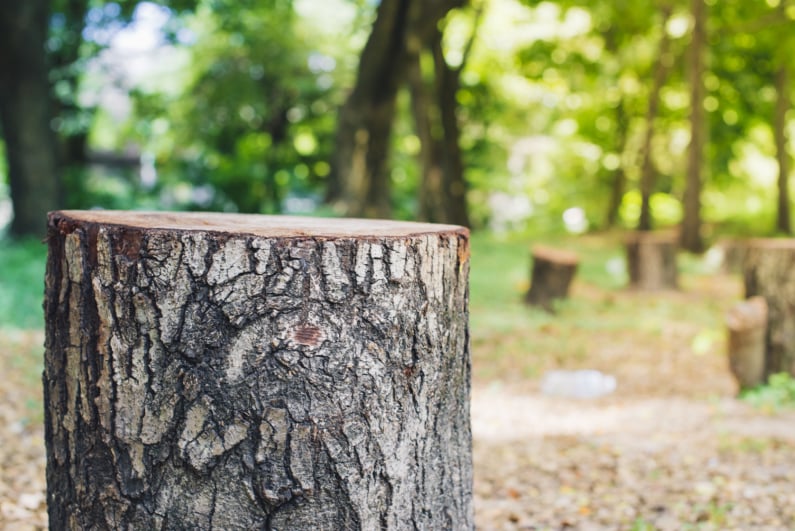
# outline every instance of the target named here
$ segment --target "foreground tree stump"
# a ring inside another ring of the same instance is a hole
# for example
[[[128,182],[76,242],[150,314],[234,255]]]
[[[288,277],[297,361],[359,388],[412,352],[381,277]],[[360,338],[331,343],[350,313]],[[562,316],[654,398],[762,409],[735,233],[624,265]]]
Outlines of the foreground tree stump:
[[[726,324],[728,332],[728,353],[731,371],[739,385],[740,389],[747,389],[763,384],[765,380],[765,340],[767,328],[768,312],[767,304],[764,298],[759,295],[737,304],[726,313]]]
[[[50,214],[46,295],[45,416],[47,451],[48,509],[51,529],[469,529],[473,528],[471,446],[469,417],[470,365],[467,316],[468,232],[462,227],[413,223],[234,215],[64,211]]]
[[[677,279],[678,277],[676,257],[677,249],[677,238],[674,233],[664,232],[650,232],[638,231],[629,235],[625,241],[630,288],[648,291],[670,289],[676,289],[678,285]]]
[[[553,304],[555,300],[561,300],[567,298],[570,285],[579,264],[579,259],[576,253],[542,246],[538,246],[533,249],[532,254],[531,286],[524,300],[529,304],[540,306],[549,311],[553,311]]]
[[[768,320],[766,336],[765,367],[765,376],[779,372],[786,372],[795,376],[795,239],[785,239],[755,239],[749,240],[744,263],[744,280],[746,297],[761,296],[766,300],[768,308]]]

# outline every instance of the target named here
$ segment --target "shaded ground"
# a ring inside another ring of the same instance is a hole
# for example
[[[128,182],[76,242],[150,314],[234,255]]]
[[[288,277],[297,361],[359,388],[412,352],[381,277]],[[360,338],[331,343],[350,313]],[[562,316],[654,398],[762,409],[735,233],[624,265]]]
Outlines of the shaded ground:
[[[474,446],[476,523],[479,529],[594,529],[713,529],[772,530],[795,529],[795,412],[764,413],[732,398],[736,390],[725,361],[722,315],[742,294],[738,277],[709,272],[686,262],[681,292],[646,294],[619,289],[625,279],[604,273],[616,256],[616,248],[587,240],[577,242],[586,259],[570,300],[553,316],[526,308],[520,303],[528,275],[526,257],[515,251],[499,254],[509,246],[475,242],[473,254],[472,329],[474,384],[472,409]],[[5,377],[0,387],[0,506],[0,529],[19,530],[46,527],[43,440],[39,382],[42,333],[0,329],[0,357]],[[618,390],[605,398],[585,402],[541,396],[538,385],[546,369],[561,368],[595,368],[617,377]]]

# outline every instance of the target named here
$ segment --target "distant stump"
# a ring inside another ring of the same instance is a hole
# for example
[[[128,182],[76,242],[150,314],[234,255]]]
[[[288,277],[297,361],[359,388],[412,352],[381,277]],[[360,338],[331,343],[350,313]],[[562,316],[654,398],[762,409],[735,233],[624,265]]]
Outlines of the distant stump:
[[[746,297],[759,296],[764,298],[768,307],[768,319],[765,343],[765,376],[782,371],[795,375],[795,239],[749,239],[743,270]]]
[[[678,275],[676,258],[677,252],[677,239],[674,232],[646,232],[638,231],[629,235],[625,242],[630,288],[647,291],[677,289],[678,285]]]
[[[577,254],[572,252],[543,246],[538,246],[533,249],[532,254],[531,286],[525,297],[526,304],[540,306],[548,311],[552,311],[554,301],[567,298],[570,285],[576,273],[580,259]]]
[[[764,383],[765,379],[765,344],[768,316],[768,308],[765,299],[759,295],[737,304],[728,311],[725,318],[728,334],[727,340],[730,369],[741,389],[748,389]]]

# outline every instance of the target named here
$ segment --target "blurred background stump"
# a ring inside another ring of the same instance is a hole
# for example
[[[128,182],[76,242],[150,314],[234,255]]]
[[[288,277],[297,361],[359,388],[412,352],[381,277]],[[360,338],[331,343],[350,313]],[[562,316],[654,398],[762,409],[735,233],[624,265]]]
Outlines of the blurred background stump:
[[[741,390],[755,387],[765,383],[765,340],[767,328],[768,314],[767,304],[764,298],[760,296],[755,296],[737,304],[727,312],[725,320],[728,332],[728,357],[731,371],[738,383]]]
[[[783,371],[795,376],[795,239],[777,238],[749,240],[744,265],[744,281],[746,297],[763,296],[768,306],[768,320],[766,338],[765,365],[765,376]]]
[[[45,432],[47,451],[47,501],[51,529],[461,529],[473,528],[471,440],[469,409],[470,372],[467,313],[469,257],[467,229],[455,226],[396,222],[213,214],[68,211],[50,213],[46,283]]]
[[[678,285],[677,280],[678,276],[676,254],[677,256],[677,238],[674,232],[650,232],[638,231],[629,235],[625,241],[625,245],[630,288],[651,291],[655,290],[676,289]]]
[[[567,298],[570,285],[575,275],[579,262],[578,254],[572,252],[543,246],[533,247],[532,255],[531,286],[524,299],[528,304],[540,306],[548,311],[552,311],[554,301]]]
[[[719,243],[719,247],[722,253],[722,258],[721,265],[724,272],[729,273],[743,273],[744,262],[748,247],[748,239],[740,239],[732,238],[723,240]]]

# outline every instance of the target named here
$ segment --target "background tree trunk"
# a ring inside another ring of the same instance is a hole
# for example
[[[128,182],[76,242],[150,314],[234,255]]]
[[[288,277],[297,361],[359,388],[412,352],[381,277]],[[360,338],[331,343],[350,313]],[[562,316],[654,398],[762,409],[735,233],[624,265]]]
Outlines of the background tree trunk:
[[[661,25],[662,31],[658,54],[654,69],[653,83],[649,95],[649,99],[646,116],[646,130],[642,150],[641,175],[640,179],[641,209],[637,229],[641,231],[648,231],[652,229],[653,222],[650,204],[650,198],[654,190],[656,178],[652,155],[652,142],[654,134],[654,125],[658,112],[661,91],[666,79],[672,59],[670,55],[670,38],[666,30],[667,23],[670,17],[671,11],[670,6],[665,6],[662,10],[662,20]]]
[[[706,0],[692,0],[692,12],[694,24],[689,50],[691,95],[690,108],[691,137],[689,147],[686,186],[683,202],[684,209],[680,240],[681,247],[692,252],[702,252],[704,247],[701,235],[701,199],[704,143],[706,139],[706,122],[704,112],[704,55],[707,41],[706,28]]]
[[[32,0],[23,2],[0,2],[0,121],[6,148],[11,198],[14,210],[11,232],[17,235],[44,235],[46,213],[61,206],[61,189],[58,169],[57,140],[51,124],[54,117],[45,47],[50,2],[46,0]]]
[[[782,65],[776,73],[775,83],[777,94],[774,123],[774,132],[779,173],[778,178],[778,195],[777,210],[776,231],[788,235],[792,233],[791,226],[789,189],[789,162],[787,126],[786,114],[790,107],[789,98],[789,73],[786,65]]]
[[[389,177],[387,166],[389,143],[398,89],[403,77],[405,65],[405,34],[410,0],[383,0],[379,6],[373,28],[362,52],[354,88],[339,112],[335,156],[327,197],[330,202],[339,204],[343,212],[350,215],[388,217],[391,212]]]
[[[468,236],[465,228],[441,225],[214,214],[149,214],[66,211],[50,216],[46,297],[45,418],[47,450],[48,507],[52,529],[473,529],[470,417],[469,413],[470,371],[467,316]]]
[[[437,25],[450,10],[463,4],[465,0],[383,0],[379,5],[376,20],[361,56],[355,86],[339,113],[335,155],[326,200],[337,205],[344,214],[387,218],[391,212],[391,197],[390,174],[388,166],[390,138],[398,90],[407,77],[408,62],[415,60],[417,44],[410,44],[411,39],[417,39],[419,43],[426,43],[437,30]],[[450,148],[443,142],[444,149]],[[455,140],[458,147],[458,135]]]

